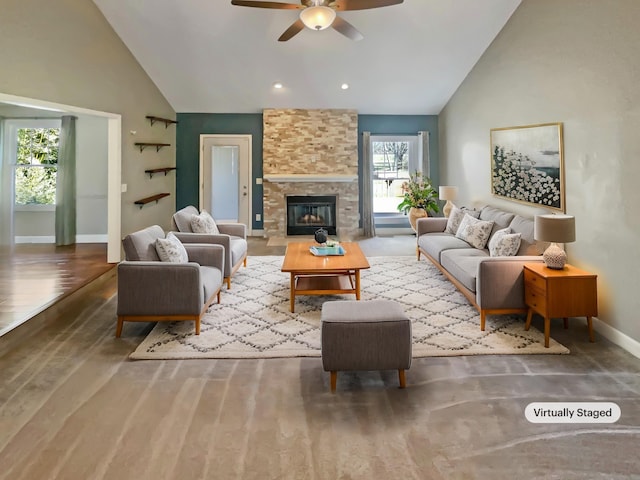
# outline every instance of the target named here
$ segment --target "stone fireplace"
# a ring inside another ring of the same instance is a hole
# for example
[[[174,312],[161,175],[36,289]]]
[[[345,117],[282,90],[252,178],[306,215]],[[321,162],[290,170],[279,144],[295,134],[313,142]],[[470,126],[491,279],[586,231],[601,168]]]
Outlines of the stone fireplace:
[[[264,129],[263,134],[263,163],[264,229],[266,237],[283,237],[296,234],[311,234],[320,227],[314,223],[306,225],[306,233],[291,233],[287,226],[288,215],[287,202],[288,198],[306,196],[335,198],[335,234],[343,240],[355,237],[359,231],[359,201],[357,143],[357,112],[353,110],[284,110],[268,109],[263,112]],[[307,221],[318,220],[310,210]],[[321,215],[325,221],[326,213]]]

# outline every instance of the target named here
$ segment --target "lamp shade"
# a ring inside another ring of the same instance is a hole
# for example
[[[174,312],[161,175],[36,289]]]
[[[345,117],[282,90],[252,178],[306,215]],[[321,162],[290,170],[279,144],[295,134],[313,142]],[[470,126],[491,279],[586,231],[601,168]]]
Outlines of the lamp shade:
[[[534,221],[534,236],[535,240],[546,242],[562,243],[575,242],[575,217],[568,215],[537,215]]]
[[[314,30],[323,30],[331,26],[336,17],[336,11],[326,6],[311,6],[301,11],[300,15],[300,19],[304,24],[307,27]]]
[[[457,198],[458,188],[459,187],[451,186],[440,186],[439,189],[439,198],[442,200],[454,200]]]

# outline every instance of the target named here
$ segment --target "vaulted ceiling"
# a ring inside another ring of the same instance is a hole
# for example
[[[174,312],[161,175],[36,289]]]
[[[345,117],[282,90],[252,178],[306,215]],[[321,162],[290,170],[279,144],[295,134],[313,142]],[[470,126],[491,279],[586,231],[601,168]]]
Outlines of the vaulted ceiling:
[[[356,27],[365,37],[360,41],[352,41],[331,28],[321,31],[304,30],[287,42],[277,42],[278,37],[298,18],[298,10],[274,10],[233,6],[230,0],[94,0],[108,21],[177,112],[240,113],[260,112],[263,108],[351,108],[365,114],[438,114],[522,0],[406,0],[401,4],[377,9],[339,12],[339,16]],[[272,86],[277,82],[284,84],[280,90]],[[340,89],[343,83],[349,84],[349,90]],[[281,0],[287,4],[297,0]]]

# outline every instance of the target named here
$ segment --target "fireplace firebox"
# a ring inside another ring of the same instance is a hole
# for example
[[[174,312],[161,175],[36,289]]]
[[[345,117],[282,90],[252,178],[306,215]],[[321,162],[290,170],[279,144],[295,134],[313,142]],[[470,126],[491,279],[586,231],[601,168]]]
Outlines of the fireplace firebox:
[[[287,210],[287,235],[311,235],[321,227],[327,230],[329,235],[336,235],[336,204],[337,196],[333,195],[322,196],[318,195],[308,196],[291,196],[286,196]]]

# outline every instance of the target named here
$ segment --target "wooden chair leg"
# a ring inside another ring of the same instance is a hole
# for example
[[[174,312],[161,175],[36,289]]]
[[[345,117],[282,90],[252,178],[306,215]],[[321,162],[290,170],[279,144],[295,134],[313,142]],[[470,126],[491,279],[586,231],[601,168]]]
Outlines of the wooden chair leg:
[[[195,321],[195,333],[196,335],[200,335],[200,318],[198,317]]]
[[[420,259],[421,253],[419,248],[417,246],[416,250],[417,256],[417,260],[420,261]]]
[[[406,387],[406,383],[405,370],[403,369],[399,369],[398,371],[400,388],[404,388]]]
[[[331,371],[330,373],[330,377],[331,393],[335,393],[336,389],[337,381],[337,371]]]
[[[221,302],[221,291],[220,289],[217,293],[217,303],[220,304]]]
[[[481,323],[480,325],[481,331],[485,331],[486,317],[486,313],[482,310],[481,309],[480,314]]]
[[[231,279],[230,277],[226,277],[225,280],[227,285],[227,289],[230,289],[231,287]]]
[[[123,326],[123,318],[122,316],[118,316],[117,323],[116,334],[116,338],[120,338]]]
[[[247,265],[247,259],[246,255],[243,262],[243,266],[246,267]]]

